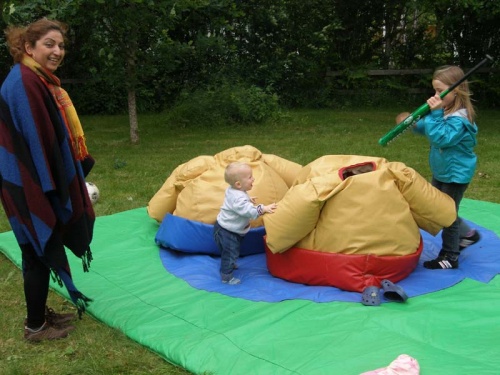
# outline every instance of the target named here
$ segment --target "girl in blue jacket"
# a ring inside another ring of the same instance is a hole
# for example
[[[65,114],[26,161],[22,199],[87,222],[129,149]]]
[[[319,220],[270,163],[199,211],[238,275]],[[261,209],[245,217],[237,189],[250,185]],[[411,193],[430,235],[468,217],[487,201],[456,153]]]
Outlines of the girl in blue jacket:
[[[424,267],[430,269],[453,269],[458,268],[460,251],[479,240],[479,234],[475,229],[470,229],[467,225],[458,215],[460,202],[475,172],[477,159],[474,149],[477,143],[476,138],[478,130],[474,121],[475,111],[471,102],[468,82],[465,81],[441,99],[440,94],[465,75],[463,70],[456,66],[442,66],[433,73],[432,84],[436,94],[427,100],[430,109],[430,113],[418,121],[415,126],[414,131],[426,136],[430,143],[430,150],[429,161],[432,174],[432,185],[453,198],[457,209],[457,220],[449,227],[442,230],[442,248],[437,258],[423,263]]]

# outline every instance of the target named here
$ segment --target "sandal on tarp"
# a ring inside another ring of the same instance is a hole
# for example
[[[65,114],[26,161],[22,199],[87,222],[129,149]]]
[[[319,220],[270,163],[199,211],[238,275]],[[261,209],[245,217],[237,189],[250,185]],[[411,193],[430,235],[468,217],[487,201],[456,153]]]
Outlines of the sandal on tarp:
[[[364,289],[362,295],[362,304],[368,306],[377,306],[381,304],[380,295],[380,289],[377,287],[373,286],[369,286]]]
[[[390,301],[403,302],[405,302],[408,298],[402,287],[398,286],[389,280],[385,279],[381,281],[381,285],[383,290],[383,294],[384,298]]]

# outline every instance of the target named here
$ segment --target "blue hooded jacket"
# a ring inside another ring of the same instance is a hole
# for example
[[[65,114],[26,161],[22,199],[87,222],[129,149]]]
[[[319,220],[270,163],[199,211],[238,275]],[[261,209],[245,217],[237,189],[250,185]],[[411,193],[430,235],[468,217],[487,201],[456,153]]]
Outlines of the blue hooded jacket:
[[[414,131],[424,135],[428,138],[430,145],[429,163],[434,178],[440,182],[465,184],[470,182],[475,172],[477,161],[477,157],[474,152],[474,148],[477,143],[476,137],[478,129],[475,123],[471,124],[467,117],[467,112],[464,108],[445,116],[442,108],[431,112],[417,122]]]

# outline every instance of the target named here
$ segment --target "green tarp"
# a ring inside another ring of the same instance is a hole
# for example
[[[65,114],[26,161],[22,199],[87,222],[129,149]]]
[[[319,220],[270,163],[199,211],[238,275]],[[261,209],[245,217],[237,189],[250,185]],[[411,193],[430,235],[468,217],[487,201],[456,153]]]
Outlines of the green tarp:
[[[154,238],[159,225],[148,216],[145,207],[97,219],[93,244],[94,259],[89,274],[83,273],[78,259],[70,255],[76,285],[95,301],[89,307],[89,313],[106,324],[121,330],[129,337],[156,352],[162,357],[195,373],[211,372],[215,374],[305,374],[352,375],[387,366],[401,354],[407,354],[418,360],[422,374],[443,375],[500,374],[500,276],[486,284],[467,279],[450,288],[410,299],[405,304],[387,303],[377,307],[368,307],[358,303],[339,302],[319,303],[302,300],[292,300],[275,303],[255,302],[194,289],[185,282],[169,274],[162,265]],[[465,199],[461,208],[461,216],[500,234],[500,205]],[[12,232],[0,233],[0,248],[16,265],[20,266],[20,253]],[[55,290],[66,296],[65,291],[54,285]]]

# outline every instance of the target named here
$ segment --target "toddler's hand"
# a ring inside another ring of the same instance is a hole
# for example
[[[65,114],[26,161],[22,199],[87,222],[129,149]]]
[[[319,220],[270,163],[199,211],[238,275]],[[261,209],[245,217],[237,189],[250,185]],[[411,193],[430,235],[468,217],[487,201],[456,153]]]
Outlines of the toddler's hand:
[[[254,204],[256,204],[257,197],[250,197],[250,201]]]
[[[401,112],[401,113],[397,115],[395,121],[397,125],[403,122],[406,118],[410,116],[412,114],[409,112]]]
[[[267,206],[264,206],[264,211],[267,213],[274,213],[274,212],[276,209],[277,208],[277,204],[275,203],[273,203]]]

